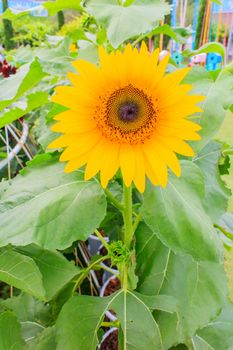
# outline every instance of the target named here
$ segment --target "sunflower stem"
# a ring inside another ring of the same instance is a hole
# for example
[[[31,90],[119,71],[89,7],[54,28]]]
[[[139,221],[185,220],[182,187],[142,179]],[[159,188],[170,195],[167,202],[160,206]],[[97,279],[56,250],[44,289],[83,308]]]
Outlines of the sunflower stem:
[[[118,209],[123,212],[124,210],[125,209],[123,204],[115,198],[113,194],[106,188],[105,191],[104,189],[105,194],[113,206],[114,206]]]
[[[99,239],[103,245],[107,250],[108,252],[109,250],[109,246],[105,239],[104,238],[98,230],[97,229],[94,231],[96,235]]]
[[[141,214],[139,214],[141,213],[137,214],[133,225],[133,232],[135,233],[136,230],[142,218]]]
[[[123,220],[124,218],[124,238],[123,238],[125,245],[129,248],[130,248],[133,236],[134,230],[133,232],[132,214],[133,216],[132,203],[132,187],[127,187],[124,183],[123,187],[124,203]]]

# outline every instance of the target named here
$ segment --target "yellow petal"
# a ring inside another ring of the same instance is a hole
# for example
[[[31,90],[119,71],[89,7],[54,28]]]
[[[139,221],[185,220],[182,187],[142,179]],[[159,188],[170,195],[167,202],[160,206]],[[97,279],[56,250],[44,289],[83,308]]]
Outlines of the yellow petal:
[[[140,146],[136,146],[134,147],[135,157],[135,171],[134,178],[133,180],[136,187],[139,191],[139,192],[143,193],[145,189],[145,167],[144,156]]]
[[[102,163],[103,161],[104,153],[106,149],[107,144],[104,138],[102,138],[95,146],[92,151],[88,159],[87,165],[85,171],[85,180],[88,180],[93,177],[98,173],[101,168]]]
[[[61,122],[54,124],[50,129],[56,132],[67,133],[83,133],[88,132],[95,129],[96,127],[95,122],[90,119],[81,119],[74,122]]]
[[[126,144],[121,144],[120,149],[120,165],[122,173],[123,180],[127,187],[129,187],[131,184],[133,180],[135,172],[135,156],[133,146]]]
[[[179,161],[176,156],[174,152],[169,149],[162,144],[160,143],[155,139],[151,139],[148,143],[148,147],[151,147],[153,150],[164,162],[174,173],[176,176],[180,176],[181,174],[181,169]]]
[[[75,135],[65,134],[67,135],[63,135],[58,138],[50,143],[48,146],[48,148],[52,149],[53,148],[61,148],[69,145],[71,141],[72,142],[75,142],[76,138],[76,136]]]
[[[82,155],[90,151],[101,139],[101,134],[97,132],[90,132],[92,133],[87,133],[79,135],[76,135],[76,137],[75,141],[69,143],[69,145],[62,154],[60,158],[61,161],[65,161],[73,159]]]
[[[168,173],[167,168],[165,163],[161,158],[154,150],[151,146],[150,143],[145,143],[142,147],[144,155],[148,162],[154,174],[156,179],[158,179],[159,183],[164,187],[166,186],[167,182]]]
[[[64,171],[67,173],[73,172],[73,171],[78,169],[84,165],[86,163],[87,159],[87,155],[85,155],[87,154],[83,155],[79,157],[73,159],[68,162],[65,167]]]
[[[112,142],[106,142],[106,146],[104,151],[100,172],[101,184],[103,188],[106,188],[109,181],[116,173],[119,167],[119,145]]]
[[[157,136],[158,140],[168,148],[174,152],[185,156],[194,156],[194,152],[192,148],[185,142],[184,141],[177,138],[171,137],[160,137],[158,134]]]

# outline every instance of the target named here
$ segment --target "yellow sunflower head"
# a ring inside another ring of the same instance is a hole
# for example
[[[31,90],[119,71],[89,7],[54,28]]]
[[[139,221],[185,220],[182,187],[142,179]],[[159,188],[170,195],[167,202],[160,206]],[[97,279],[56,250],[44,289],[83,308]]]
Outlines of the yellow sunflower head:
[[[180,85],[190,68],[179,69],[170,74],[164,75],[169,58],[168,54],[158,63],[159,50],[156,50],[150,55],[144,43],[139,51],[128,44],[124,52],[117,51],[109,54],[101,47],[99,51],[100,65],[96,66],[81,59],[73,63],[79,74],[69,73],[69,78],[73,86],[61,86],[56,89],[56,93],[53,97],[53,101],[70,108],[54,118],[60,121],[51,128],[55,131],[64,134],[50,144],[49,148],[57,148],[66,147],[60,158],[61,161],[68,161],[64,171],[71,172],[86,164],[85,179],[87,180],[100,172],[101,185],[105,188],[120,167],[124,183],[128,186],[133,182],[140,192],[144,192],[145,182],[146,175],[154,185],[166,186],[169,167],[178,177],[181,172],[179,162],[176,155],[193,156],[193,149],[184,141],[191,140],[199,140],[200,136],[196,132],[200,130],[200,126],[188,120],[187,117],[202,110],[196,104],[202,100],[204,96],[196,96],[188,94],[192,87],[186,84]]]

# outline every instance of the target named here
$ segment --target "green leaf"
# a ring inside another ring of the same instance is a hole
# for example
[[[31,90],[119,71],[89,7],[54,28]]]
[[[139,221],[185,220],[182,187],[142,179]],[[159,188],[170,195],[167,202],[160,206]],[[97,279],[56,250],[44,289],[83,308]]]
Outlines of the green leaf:
[[[203,203],[204,207],[208,214],[212,219],[214,223],[217,223],[219,218],[222,216],[227,209],[228,205],[228,200],[230,196],[231,192],[226,186],[219,174],[219,170],[218,165],[221,154],[222,145],[214,141],[207,144],[200,152],[194,160],[195,164],[197,164],[203,172],[205,179],[205,197]]]
[[[153,295],[164,295],[173,297],[177,302],[177,312],[172,314],[167,312],[158,311],[154,314],[162,335],[164,349],[168,349],[173,345],[180,343],[185,343],[187,338],[192,337],[196,330],[204,326],[217,315],[225,300],[227,293],[226,280],[224,270],[222,264],[204,261],[196,262],[189,256],[180,256],[175,254],[158,240],[156,233],[151,231],[144,223],[140,224],[136,233],[137,273],[139,278],[138,291],[142,294]]]
[[[206,99],[202,102],[201,106],[204,110],[201,116],[200,123],[202,129],[200,132],[202,139],[198,142],[195,143],[195,147],[200,150],[215,136],[224,120],[227,111],[233,103],[233,68],[228,70],[224,69],[218,74],[218,72],[208,72],[202,68],[195,68],[190,72],[185,80],[185,82],[193,85],[193,93],[206,96]]]
[[[151,349],[162,350],[162,342],[160,333],[159,328],[152,315],[150,310],[143,300],[138,293],[136,294],[130,291],[122,290],[116,295],[112,298],[110,306],[116,313],[118,319],[119,319],[124,338],[123,344],[124,342],[123,350],[132,350]]]
[[[96,229],[105,216],[106,208],[106,200],[102,189],[96,180],[88,181],[83,181],[83,170],[76,171],[71,174],[64,173],[64,165],[57,161],[57,157],[48,154],[38,156],[32,161],[28,163],[28,167],[23,170],[20,175],[13,179],[11,185],[4,185],[4,190],[1,197],[0,212],[0,247],[9,243],[19,246],[23,246],[31,243],[35,243],[47,249],[64,249],[70,246],[74,240],[86,240],[89,235]]]
[[[32,63],[26,64],[20,67],[16,74],[11,76],[7,79],[0,81],[0,88],[1,92],[0,101],[0,111],[2,110],[14,102],[41,81],[44,76],[46,76],[46,73],[44,73],[40,64],[36,58]]]
[[[35,296],[40,299],[45,299],[45,293],[42,282],[42,276],[37,266],[33,260],[29,257],[22,255],[17,252],[7,248],[2,248],[0,251],[0,280],[6,283],[22,290],[26,292]]]
[[[92,0],[87,6],[87,11],[96,18],[97,22],[107,30],[107,37],[114,48],[116,48],[126,40],[141,34],[149,33],[158,25],[158,21],[163,19],[165,15],[170,12],[170,6],[165,1],[153,0],[136,0],[129,6],[122,6],[118,5],[116,0]]]
[[[21,100],[18,108],[13,106],[2,113],[0,113],[0,128],[16,120],[30,112],[35,109],[49,102],[48,99],[48,95],[46,92],[42,92],[38,91],[38,92],[33,93],[26,96],[25,101],[21,102]],[[22,104],[20,103],[25,104],[25,108],[20,108]]]
[[[16,13],[9,8],[1,15],[1,19],[7,19],[11,21],[13,21],[17,20],[26,15],[28,15],[32,13],[34,11],[38,11],[43,10],[43,6],[41,5],[37,5],[39,6],[30,7],[29,9],[21,11],[16,10],[18,11]]]
[[[57,12],[69,9],[80,11],[82,10],[82,8],[80,4],[80,0],[56,0],[55,2],[53,1],[48,1],[42,4],[48,11],[50,16],[54,16]]]
[[[201,339],[206,343],[210,347],[205,349],[217,350],[221,349],[222,350],[229,350],[233,349],[233,326],[232,328],[233,320],[233,305],[228,302],[224,308],[219,316],[208,325],[202,329],[197,333],[197,338]]]
[[[188,57],[203,53],[210,53],[212,52],[220,54],[224,63],[226,51],[225,47],[221,43],[213,42],[209,42],[200,47],[199,49],[191,51],[186,51],[186,55],[190,56]]]
[[[27,345],[27,350],[47,350],[56,349],[55,334],[55,327],[53,326],[54,327],[49,327],[45,329],[32,340],[31,339]]]
[[[45,326],[51,322],[51,312],[49,304],[46,304],[42,301],[37,299],[30,295],[22,293],[20,295],[0,301],[0,304],[3,308],[13,312],[17,317],[17,318],[21,323],[28,322],[38,323],[39,324]]]
[[[232,195],[233,193],[233,161],[231,161],[231,165],[229,171],[229,175],[224,175],[223,177],[224,181],[228,184],[226,185],[231,189]],[[230,198],[229,203],[228,210],[232,212],[233,212],[233,194]]]
[[[0,306],[1,306],[8,310],[13,311],[17,318],[20,322],[21,326],[21,334],[27,346],[33,342],[44,330],[47,324],[51,323],[51,309],[49,304],[45,304],[38,300],[27,294],[21,294],[15,297],[9,298],[0,302]]]
[[[70,43],[71,45],[71,40],[68,38],[66,38],[60,42],[57,47],[48,49],[49,48],[41,48],[41,47],[35,50],[34,53],[39,59],[43,67],[43,69],[46,73],[51,74],[57,76],[66,76],[67,72],[69,71],[73,71],[74,69],[72,65],[73,58],[69,49]]]
[[[23,350],[24,348],[23,346],[24,344],[20,334],[20,325],[15,316],[15,315],[10,312],[5,312],[1,314],[0,315],[0,349],[5,350]]]
[[[151,34],[152,35],[163,34],[168,36],[177,42],[185,43],[184,42],[186,41],[179,35],[177,35],[176,31],[172,29],[170,25],[166,24],[159,26],[152,31]]]
[[[123,350],[140,350],[145,347],[145,349],[162,349],[161,339],[159,329],[149,309],[140,297],[140,295],[126,290],[122,290],[109,297],[102,298],[86,296],[78,296],[71,299],[65,304],[58,318],[57,325],[57,339],[58,345],[57,350],[63,349],[70,350],[74,349],[78,350],[84,349],[95,350],[98,342],[97,332],[107,309],[114,309],[120,322],[123,334]]]
[[[68,300],[68,301],[63,307],[58,317],[56,325],[57,333],[57,344],[58,342],[57,350],[74,350],[72,349],[81,350],[85,349],[92,350],[96,350],[96,346],[98,342],[97,333],[108,306],[110,304],[111,298],[101,298],[82,295],[83,296],[76,296]]]
[[[204,209],[202,204],[205,194],[203,175],[198,167],[190,161],[182,161],[182,176],[179,178],[171,174],[168,185],[164,190],[160,187],[155,187],[149,183],[145,192],[143,195],[144,199],[142,207],[142,215],[146,223],[156,234],[162,242],[176,253],[186,253],[192,255],[195,260],[206,260],[219,261],[219,253],[220,241],[216,235],[210,219]]]
[[[72,263],[65,259],[65,257],[60,253],[47,250],[35,245],[31,245],[23,247],[15,248],[15,250],[33,259],[38,267],[42,275],[43,284],[46,294],[46,299],[50,300],[69,282],[79,273],[79,268],[75,267]]]

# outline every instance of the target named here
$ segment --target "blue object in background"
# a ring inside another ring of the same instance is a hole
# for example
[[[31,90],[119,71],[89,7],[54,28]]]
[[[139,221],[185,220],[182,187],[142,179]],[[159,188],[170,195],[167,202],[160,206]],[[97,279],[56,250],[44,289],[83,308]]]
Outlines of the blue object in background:
[[[206,69],[209,71],[213,71],[218,69],[219,68],[220,68],[222,61],[222,56],[216,53],[208,53],[207,56],[206,65]]]
[[[198,17],[198,13],[200,0],[195,0],[194,9],[193,27],[192,42],[192,50],[196,49],[195,48],[195,43],[196,33]]]
[[[222,0],[221,2],[224,4],[220,5],[216,3],[213,2],[213,13],[219,13],[220,9],[222,9],[222,12],[225,13],[233,13],[233,1],[231,0]]]
[[[172,54],[172,58],[177,65],[180,66],[183,60],[183,56],[182,56],[181,52],[177,51]]]
[[[172,28],[175,28],[176,26],[176,0],[172,0],[172,5],[171,20],[171,24]],[[176,45],[174,40],[172,40],[171,48],[171,52],[172,54],[175,49]]]

